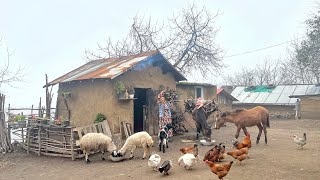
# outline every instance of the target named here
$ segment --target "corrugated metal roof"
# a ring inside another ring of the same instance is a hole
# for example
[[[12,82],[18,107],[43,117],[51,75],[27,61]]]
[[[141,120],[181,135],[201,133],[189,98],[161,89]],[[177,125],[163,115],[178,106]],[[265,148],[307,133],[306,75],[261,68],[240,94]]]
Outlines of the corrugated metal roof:
[[[320,86],[312,85],[307,85],[303,84],[301,85],[279,85],[275,87],[276,88],[271,91],[273,92],[246,92],[244,91],[246,87],[241,86],[237,87],[232,91],[231,95],[240,101],[233,103],[239,103],[260,104],[268,104],[289,105],[293,105],[296,101],[297,97],[304,95],[309,95],[320,94]]]
[[[135,55],[127,56],[116,58],[111,58],[91,61],[80,67],[54,80],[47,85],[53,85],[59,83],[68,82],[76,80],[96,79],[100,78],[113,79],[118,76],[139,64],[143,62],[147,62],[149,60],[158,60],[151,58],[157,56],[155,55],[160,55],[163,60],[170,65],[171,69],[175,76],[178,81],[187,79],[179,72],[163,57],[159,51],[152,51]]]
[[[218,95],[223,94],[228,98],[233,101],[239,101],[230,94],[223,88],[222,87],[218,89],[217,90],[217,95],[220,96]]]

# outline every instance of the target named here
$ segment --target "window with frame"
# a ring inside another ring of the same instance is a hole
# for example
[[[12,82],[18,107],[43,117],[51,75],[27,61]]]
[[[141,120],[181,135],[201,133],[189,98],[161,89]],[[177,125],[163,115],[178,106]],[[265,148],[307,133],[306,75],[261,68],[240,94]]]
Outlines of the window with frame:
[[[200,98],[198,97],[204,98],[203,95],[203,87],[199,86],[200,87],[195,87],[195,99]]]

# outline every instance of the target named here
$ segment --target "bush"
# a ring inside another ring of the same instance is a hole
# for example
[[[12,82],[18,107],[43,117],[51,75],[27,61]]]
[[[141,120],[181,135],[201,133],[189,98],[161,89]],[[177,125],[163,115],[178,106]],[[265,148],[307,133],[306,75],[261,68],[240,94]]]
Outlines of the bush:
[[[96,115],[96,119],[95,117],[94,123],[97,123],[102,122],[107,119],[105,115],[101,113],[99,113]]]
[[[26,120],[26,116],[22,115],[18,115],[15,117],[15,121],[21,121]]]

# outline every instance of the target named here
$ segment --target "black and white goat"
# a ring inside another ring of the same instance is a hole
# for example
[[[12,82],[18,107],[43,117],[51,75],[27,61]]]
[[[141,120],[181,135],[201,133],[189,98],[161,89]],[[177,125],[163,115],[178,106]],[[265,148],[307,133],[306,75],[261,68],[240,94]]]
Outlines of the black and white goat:
[[[158,137],[159,135],[159,150],[160,152],[162,148],[163,153],[165,153],[165,147],[168,148],[168,131],[174,127],[170,124],[168,124],[161,130],[160,131]]]

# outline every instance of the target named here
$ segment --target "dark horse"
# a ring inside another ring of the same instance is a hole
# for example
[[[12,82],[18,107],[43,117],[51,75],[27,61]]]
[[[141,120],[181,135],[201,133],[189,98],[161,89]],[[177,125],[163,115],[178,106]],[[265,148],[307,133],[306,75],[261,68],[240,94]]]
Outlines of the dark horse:
[[[258,126],[259,130],[259,134],[258,134],[256,143],[258,144],[263,130],[265,135],[265,142],[267,145],[267,132],[266,127],[270,127],[269,117],[269,113],[268,110],[263,107],[259,106],[258,106],[251,109],[237,109],[233,111],[228,111],[221,113],[217,120],[216,119],[215,128],[218,129],[226,122],[234,123],[237,127],[237,131],[235,137],[236,139],[237,137],[238,139],[240,130],[243,129],[244,134],[247,134],[247,130],[246,127]]]
[[[187,112],[191,114],[196,123],[197,133],[197,140],[199,139],[199,135],[202,130],[204,136],[211,141],[211,125],[210,127],[207,123],[207,118],[214,112],[219,110],[214,101],[206,101],[203,106],[203,107],[196,110],[195,111],[196,104],[196,100],[191,99],[185,101],[185,112]]]

